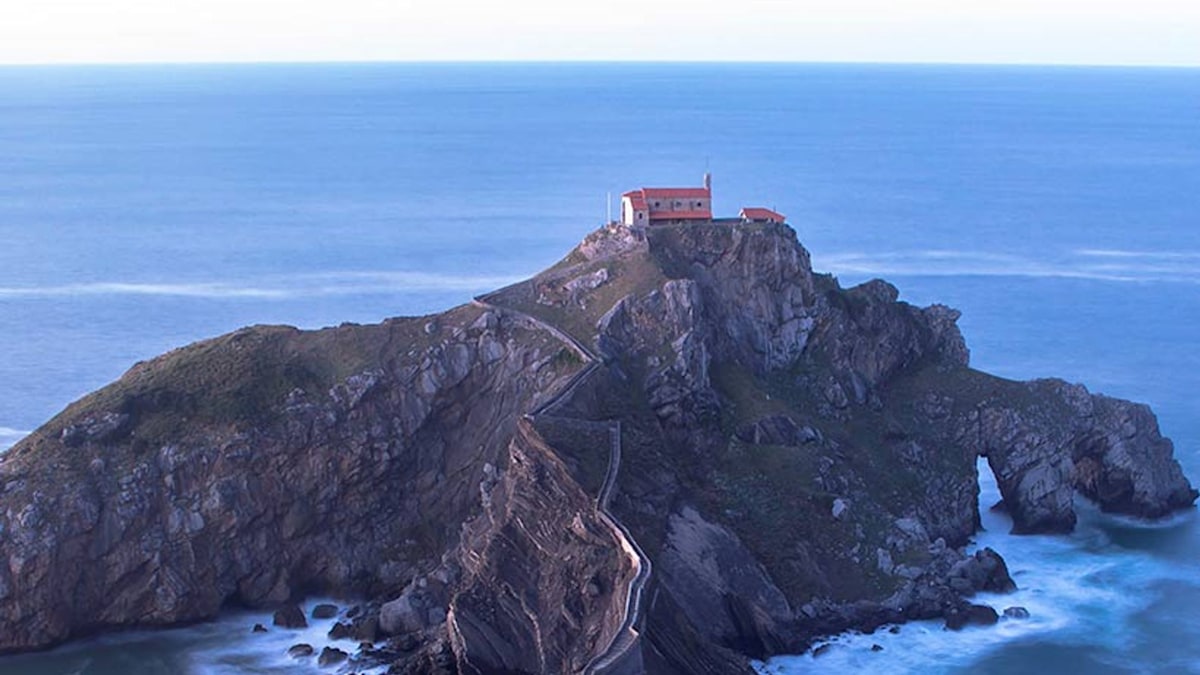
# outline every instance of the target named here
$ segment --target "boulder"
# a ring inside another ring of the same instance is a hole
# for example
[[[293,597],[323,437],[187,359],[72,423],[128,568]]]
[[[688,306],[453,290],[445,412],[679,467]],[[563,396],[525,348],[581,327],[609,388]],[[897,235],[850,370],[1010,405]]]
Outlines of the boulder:
[[[286,628],[306,628],[308,624],[303,612],[298,605],[292,604],[281,608],[274,613],[273,620],[274,625]]]
[[[1010,576],[1003,558],[991,548],[984,548],[957,563],[951,568],[949,582],[953,588],[965,595],[975,591],[1001,593],[1008,593],[1016,590],[1016,585]]]
[[[348,659],[348,653],[340,649],[329,647],[325,647],[318,657],[318,665],[324,667],[341,663]]]
[[[288,650],[288,655],[294,658],[305,658],[313,655],[315,651],[311,644],[301,643],[291,646]]]
[[[402,633],[419,631],[427,626],[427,618],[425,608],[412,591],[407,591],[398,598],[383,604],[380,609],[379,620],[379,627],[385,634],[394,635]]]
[[[337,616],[339,610],[337,606],[329,603],[322,603],[317,605],[312,609],[311,616],[314,619],[328,619]]]
[[[332,626],[327,635],[331,640],[340,640],[349,639],[354,636],[353,626],[350,623],[338,622]]]
[[[1003,617],[1011,619],[1026,619],[1030,617],[1030,613],[1025,607],[1019,606],[1014,606],[1003,609]]]
[[[735,435],[741,440],[748,443],[793,446],[797,446],[822,440],[820,433],[811,427],[798,425],[792,418],[785,415],[774,415],[761,418],[753,423],[741,426],[735,431]]]
[[[360,642],[373,643],[378,639],[379,629],[378,617],[369,616],[361,618],[353,623],[353,638]]]
[[[957,631],[971,625],[984,626],[993,625],[998,622],[998,614],[994,609],[985,605],[971,604],[961,608],[956,608],[948,612],[945,617],[945,627],[950,630]]]
[[[388,648],[400,652],[410,652],[417,648],[419,644],[417,637],[410,633],[405,633],[390,638],[387,643]]]

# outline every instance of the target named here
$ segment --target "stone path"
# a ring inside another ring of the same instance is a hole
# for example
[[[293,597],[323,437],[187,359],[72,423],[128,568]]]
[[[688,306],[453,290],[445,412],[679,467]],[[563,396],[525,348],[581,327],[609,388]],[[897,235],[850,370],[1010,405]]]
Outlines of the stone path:
[[[636,643],[644,590],[652,572],[652,564],[628,530],[609,509],[609,502],[619,474],[621,458],[621,426],[619,421],[609,422],[610,443],[610,456],[605,478],[596,499],[596,509],[601,520],[611,531],[636,572],[627,589],[622,622],[609,644],[590,661],[583,672],[588,675],[594,675],[607,672],[621,660]],[[495,305],[476,297],[472,303],[480,307],[513,316],[530,325],[545,330],[573,349],[587,363],[560,390],[528,414],[532,418],[546,414],[571,397],[581,384],[597,370],[602,362],[601,358],[585,345],[560,329],[521,311]]]

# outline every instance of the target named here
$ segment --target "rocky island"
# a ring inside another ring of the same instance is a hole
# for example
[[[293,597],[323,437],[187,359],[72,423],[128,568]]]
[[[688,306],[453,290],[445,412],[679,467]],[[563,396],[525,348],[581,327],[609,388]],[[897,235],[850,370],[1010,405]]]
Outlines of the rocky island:
[[[977,458],[986,458],[1019,534],[1071,531],[1077,493],[1111,512],[1152,519],[1192,505],[1196,497],[1147,406],[1101,396],[1060,380],[1008,381],[972,369],[953,308],[910,306],[883,280],[843,289],[833,277],[816,273],[792,229],[779,223],[710,223],[632,228],[616,225],[594,232],[557,265],[530,279],[438,315],[308,331],[272,325],[247,328],[137,364],[118,381],[74,403],[0,458],[0,652],[41,649],[96,632],[206,621],[228,606],[281,607],[307,593],[362,599],[340,634],[358,651],[341,668],[388,664],[394,673],[750,673],[749,659],[807,649],[820,635],[944,616],[949,626],[996,620],[994,611],[970,604],[972,593],[1012,589],[1004,562],[994,551],[965,552],[979,526]]]

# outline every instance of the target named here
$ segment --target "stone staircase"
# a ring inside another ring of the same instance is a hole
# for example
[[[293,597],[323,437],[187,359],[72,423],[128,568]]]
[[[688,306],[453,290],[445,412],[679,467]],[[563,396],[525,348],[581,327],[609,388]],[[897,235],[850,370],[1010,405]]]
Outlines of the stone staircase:
[[[588,675],[596,675],[618,671],[622,661],[636,645],[640,636],[638,631],[644,592],[652,572],[652,564],[626,527],[609,510],[609,503],[619,475],[621,459],[621,426],[619,421],[613,421],[609,423],[610,455],[605,477],[596,499],[597,514],[610,530],[635,571],[634,577],[627,587],[622,622],[609,643],[592,658],[582,672]],[[569,334],[535,317],[520,311],[492,304],[485,299],[477,298],[472,302],[477,306],[511,316],[529,325],[546,331],[570,347],[586,364],[558,391],[526,415],[532,419],[549,414],[573,395],[580,385],[588,379],[602,364],[602,359],[589,348]]]

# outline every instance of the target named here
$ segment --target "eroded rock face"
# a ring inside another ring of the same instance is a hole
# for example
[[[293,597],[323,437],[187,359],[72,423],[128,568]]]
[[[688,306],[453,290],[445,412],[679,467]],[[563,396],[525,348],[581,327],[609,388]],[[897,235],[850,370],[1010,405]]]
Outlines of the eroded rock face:
[[[1197,497],[1173,456],[1173,444],[1161,436],[1156,419],[1148,407],[1089,393],[1084,387],[1055,380],[1044,380],[1021,385],[1026,391],[1005,400],[989,400],[962,422],[964,438],[976,437],[975,451],[988,458],[1017,533],[1068,532],[1075,526],[1073,498],[1077,491],[1108,511],[1153,519],[1191,505]]]
[[[448,626],[461,673],[580,673],[596,651],[611,638],[622,617],[624,597],[622,593],[632,575],[627,558],[615,545],[612,533],[598,520],[593,504],[529,422],[523,421],[511,445],[507,472],[491,495],[491,503],[479,520],[467,527],[461,548],[464,575],[451,604]]]
[[[1074,523],[1072,496],[1080,492],[1113,512],[1157,518],[1196,499],[1148,409],[1056,381],[1008,382],[970,369],[956,310],[899,303],[896,288],[878,279],[848,290],[811,270],[808,254],[785,225],[688,225],[637,231],[615,226],[593,233],[572,255],[543,275],[442,315],[306,333],[284,328],[251,328],[140,364],[120,381],[72,406],[0,459],[0,651],[38,648],[94,630],[186,622],[213,616],[225,602],[278,606],[302,588],[367,595],[369,600],[338,635],[387,642],[358,656],[408,672],[578,672],[614,643],[627,655],[606,671],[749,673],[746,657],[802,650],[822,635],[920,618],[985,623],[995,615],[968,605],[971,594],[1012,590],[1005,562],[990,549],[969,554],[963,549],[978,526],[976,458],[986,456],[1019,532],[1067,531]],[[609,485],[610,509],[654,562],[635,632],[618,640],[634,575],[629,552],[596,506],[602,485]],[[614,436],[622,447],[619,471],[609,475]],[[524,417],[552,399],[553,411]]]
[[[759,657],[777,651],[782,641],[778,636],[782,626],[790,622],[793,612],[784,594],[776,586],[756,559],[728,529],[707,521],[693,508],[685,507],[669,517],[666,542],[659,556],[660,583],[672,589],[675,596],[689,599],[681,607],[703,638],[712,643],[736,646],[744,653]]]
[[[1108,511],[1146,518],[1158,518],[1193,504],[1199,494],[1188,482],[1174,456],[1173,442],[1161,436],[1156,417],[1148,406],[1097,395],[1092,397],[1095,422],[1087,432],[1074,440],[1073,457],[1075,469],[1073,484],[1078,491]]]
[[[500,320],[493,312],[464,309],[452,318],[458,326],[426,338],[426,347],[389,343],[402,326],[336,329],[334,335],[269,328],[240,333],[193,349],[206,351],[200,364],[178,363],[187,353],[140,366],[98,398],[117,409],[111,416],[72,408],[8,453],[0,465],[0,651],[45,647],[80,633],[129,625],[161,625],[209,618],[228,602],[259,606],[281,603],[300,587],[362,593],[401,587],[416,571],[433,567],[477,503],[484,464],[503,457],[516,422],[543,391],[569,376],[572,367],[554,359],[560,346]],[[240,353],[256,353],[255,360],[277,359],[277,350],[304,353],[312,339],[368,342],[385,350],[377,367],[347,377],[325,392],[297,387],[259,401],[253,424],[236,420],[189,423],[172,415],[169,428],[158,410],[137,402],[150,398],[180,401],[191,395],[178,371],[193,367],[217,369]]]

